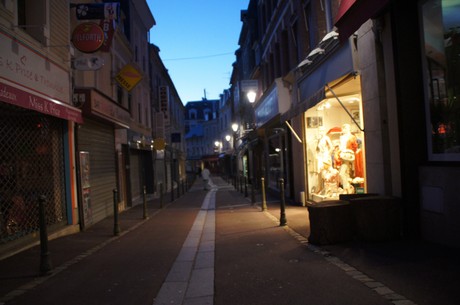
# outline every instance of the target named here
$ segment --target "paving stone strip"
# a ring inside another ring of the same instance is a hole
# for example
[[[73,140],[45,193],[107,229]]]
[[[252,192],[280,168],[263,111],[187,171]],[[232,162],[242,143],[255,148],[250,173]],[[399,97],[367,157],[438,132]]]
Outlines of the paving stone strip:
[[[207,194],[203,202],[202,206],[186,239],[179,254],[159,292],[153,302],[154,305],[178,304],[187,305],[199,304],[200,305],[212,305],[214,298],[214,272],[215,250],[215,204],[217,188],[213,184],[211,189]]]

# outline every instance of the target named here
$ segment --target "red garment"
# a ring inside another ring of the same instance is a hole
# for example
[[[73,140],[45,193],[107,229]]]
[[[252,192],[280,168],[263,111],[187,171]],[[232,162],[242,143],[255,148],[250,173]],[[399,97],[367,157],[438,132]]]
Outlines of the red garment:
[[[362,149],[358,149],[355,154],[354,168],[355,168],[354,176],[357,177],[364,177],[363,155],[363,153]]]
[[[358,144],[356,136],[352,135],[350,135],[348,140],[346,144],[346,148],[349,149],[353,150],[356,154],[356,152],[358,148]]]

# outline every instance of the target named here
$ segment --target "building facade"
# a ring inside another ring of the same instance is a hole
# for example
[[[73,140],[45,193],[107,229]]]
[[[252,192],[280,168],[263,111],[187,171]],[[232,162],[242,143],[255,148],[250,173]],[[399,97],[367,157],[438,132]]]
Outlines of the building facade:
[[[220,142],[221,135],[219,131],[219,110],[220,100],[215,99],[211,100],[204,98],[200,101],[190,101],[186,103],[184,115],[185,119],[185,138],[187,149],[187,162],[188,160],[187,170],[191,172],[198,172],[204,165],[208,166],[210,171],[215,173],[219,172],[218,167],[218,156],[220,145],[215,143]]]
[[[152,110],[151,116],[154,122],[153,131],[153,145],[155,152],[155,191],[158,195],[161,186],[165,192],[177,189],[180,184],[185,181],[186,175],[185,167],[186,153],[185,132],[184,107],[179,96],[172,80],[160,57],[160,49],[153,44],[150,44],[150,71]]]
[[[145,1],[123,1],[119,3],[92,3],[71,5],[71,39],[76,48],[74,61],[79,61],[99,59],[104,64],[96,69],[78,68],[73,70],[74,88],[74,96],[80,102],[85,122],[78,127],[76,145],[79,171],[78,180],[80,198],[83,205],[80,217],[82,227],[87,227],[112,214],[114,198],[118,201],[120,211],[141,202],[144,186],[152,192],[153,178],[152,125],[150,113],[150,90],[148,58],[148,33],[155,21]],[[103,44],[95,50],[83,49],[91,42],[82,39],[83,47],[78,44],[79,30],[83,27],[87,32],[89,27],[95,32],[103,30]],[[95,12],[101,7],[102,16],[78,15],[85,10],[85,6]]]
[[[75,106],[72,100],[72,74],[70,48],[69,6],[67,2],[57,1],[2,1],[0,5],[0,38],[1,42],[0,55],[0,122],[1,127],[0,162],[0,239],[0,256],[13,252],[19,247],[36,242],[39,228],[38,217],[38,200],[42,195],[46,203],[46,214],[50,228],[50,235],[65,228],[76,229],[78,222],[78,204],[75,185],[76,175],[75,162],[76,156],[74,151],[76,126],[83,123],[82,111]]]
[[[371,193],[401,198],[403,236],[421,236],[426,239],[451,245],[458,245],[459,227],[454,220],[458,214],[454,189],[458,177],[457,126],[455,116],[458,112],[457,98],[458,66],[453,59],[457,53],[458,4],[447,1],[407,1],[403,3],[395,1],[281,1],[251,1],[247,10],[243,14],[243,26],[237,60],[238,76],[231,82],[241,96],[242,80],[258,80],[258,97],[253,107],[256,130],[252,137],[259,139],[255,143],[263,142],[262,162],[254,161],[255,175],[265,176],[269,188],[277,190],[279,178],[284,178],[285,195],[295,202],[337,200],[341,194]]]
[[[5,257],[38,242],[38,200],[44,200],[50,238],[82,230],[113,214],[115,200],[119,212],[141,203],[144,191],[156,196],[156,181],[168,179],[169,190],[177,189],[185,171],[183,106],[169,76],[161,78],[166,70],[158,56],[152,60],[148,35],[150,29],[156,23],[145,0],[107,2],[93,1],[13,1],[0,1],[0,109],[2,142],[0,152],[0,257]],[[166,113],[161,107],[160,86],[169,86],[170,90]],[[161,153],[169,158],[169,165],[158,170],[156,160]],[[157,147],[160,130],[166,147]]]

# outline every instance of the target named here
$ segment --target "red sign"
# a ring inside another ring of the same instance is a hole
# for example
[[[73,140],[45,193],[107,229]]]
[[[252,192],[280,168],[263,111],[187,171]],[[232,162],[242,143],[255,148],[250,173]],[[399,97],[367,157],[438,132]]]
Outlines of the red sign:
[[[91,22],[86,22],[77,26],[74,30],[72,34],[72,42],[75,47],[82,52],[88,53],[92,53],[96,51],[103,45],[104,41],[104,32],[100,26],[95,23]]]
[[[42,97],[19,89],[4,83],[0,83],[0,100],[4,102],[40,112],[49,115],[63,119],[73,121],[77,123],[83,123],[81,111],[69,105],[54,100],[48,99]]]

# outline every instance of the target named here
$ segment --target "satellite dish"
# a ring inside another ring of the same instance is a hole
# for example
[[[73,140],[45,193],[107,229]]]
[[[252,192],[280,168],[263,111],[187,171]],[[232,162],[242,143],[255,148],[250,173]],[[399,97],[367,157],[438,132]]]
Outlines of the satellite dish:
[[[99,56],[93,56],[89,57],[79,57],[74,59],[73,62],[73,66],[75,70],[86,71],[95,71],[101,69],[104,64],[104,59]]]

